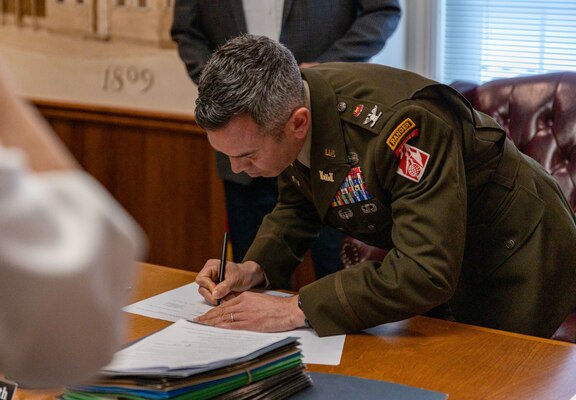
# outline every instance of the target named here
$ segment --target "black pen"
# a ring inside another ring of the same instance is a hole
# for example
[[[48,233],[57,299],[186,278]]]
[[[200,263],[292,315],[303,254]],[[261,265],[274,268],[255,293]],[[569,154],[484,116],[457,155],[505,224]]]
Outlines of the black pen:
[[[222,249],[220,262],[218,278],[218,283],[221,283],[225,278],[226,265],[227,251],[227,240],[228,234],[225,230],[224,235]],[[217,304],[219,305],[221,301],[217,300]]]

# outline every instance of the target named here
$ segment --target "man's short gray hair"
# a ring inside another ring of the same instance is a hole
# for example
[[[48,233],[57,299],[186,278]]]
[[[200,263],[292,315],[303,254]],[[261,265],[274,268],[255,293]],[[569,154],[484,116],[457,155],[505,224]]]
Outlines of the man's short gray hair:
[[[304,86],[298,65],[292,53],[283,45],[264,36],[242,35],[228,41],[213,54],[204,68],[199,81],[195,113],[197,123],[205,129],[213,130],[223,128],[235,117],[249,115],[265,134],[277,134],[289,118],[293,110],[304,105]]]

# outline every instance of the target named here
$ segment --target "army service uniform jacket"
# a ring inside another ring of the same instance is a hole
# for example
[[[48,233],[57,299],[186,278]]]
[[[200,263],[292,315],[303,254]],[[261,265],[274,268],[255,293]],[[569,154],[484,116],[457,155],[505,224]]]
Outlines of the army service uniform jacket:
[[[245,259],[257,261],[264,269],[272,287],[289,287],[290,277],[322,224],[329,224],[363,241],[390,250],[382,262],[364,262],[316,281],[299,290],[305,315],[320,336],[347,333],[421,314],[447,301],[457,321],[540,336],[551,336],[576,303],[576,226],[573,214],[554,179],[536,162],[520,153],[494,120],[472,109],[468,102],[450,88],[409,72],[370,64],[328,63],[301,71],[310,88],[312,119],[310,169],[296,161],[279,176],[279,201],[273,212],[266,217]]]

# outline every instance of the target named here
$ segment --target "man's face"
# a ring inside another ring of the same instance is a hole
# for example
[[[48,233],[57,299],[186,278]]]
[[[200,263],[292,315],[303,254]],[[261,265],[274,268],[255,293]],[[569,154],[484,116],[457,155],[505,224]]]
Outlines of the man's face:
[[[295,160],[304,142],[292,134],[290,121],[285,125],[280,141],[271,135],[262,135],[259,131],[259,127],[250,116],[241,116],[232,120],[222,129],[207,131],[208,140],[213,148],[229,157],[232,169],[236,173],[245,172],[252,177],[276,177]]]

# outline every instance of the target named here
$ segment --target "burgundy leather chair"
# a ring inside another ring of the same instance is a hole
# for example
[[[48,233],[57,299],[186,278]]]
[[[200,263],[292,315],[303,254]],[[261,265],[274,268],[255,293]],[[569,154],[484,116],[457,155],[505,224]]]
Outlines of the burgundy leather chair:
[[[493,80],[480,86],[471,82],[457,81],[451,85],[468,99],[474,108],[491,116],[505,129],[509,138],[515,143],[519,150],[533,158],[546,168],[557,180],[562,188],[574,212],[576,213],[576,72],[561,72],[554,73]],[[347,236],[341,243],[340,254],[343,266],[348,267],[364,260],[382,260],[386,254],[386,250],[373,247]],[[576,309],[551,338],[576,343]]]

